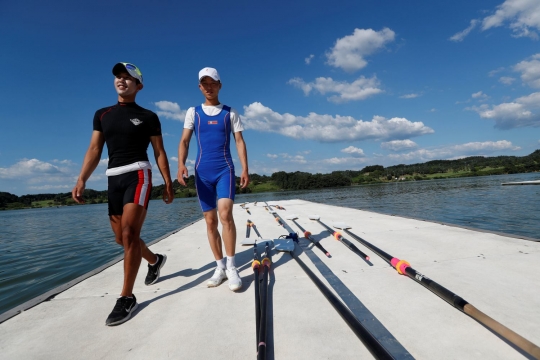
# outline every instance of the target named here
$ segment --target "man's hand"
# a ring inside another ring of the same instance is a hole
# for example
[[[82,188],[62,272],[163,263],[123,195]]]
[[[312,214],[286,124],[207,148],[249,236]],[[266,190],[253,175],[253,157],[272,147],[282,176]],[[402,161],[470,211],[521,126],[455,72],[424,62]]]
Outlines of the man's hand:
[[[165,188],[163,194],[163,201],[167,204],[169,204],[173,202],[174,197],[174,193],[172,185],[172,183],[167,183],[169,184],[165,184]]]
[[[248,185],[250,181],[249,179],[249,175],[247,171],[243,171],[240,178],[240,187],[242,188],[246,188]]]
[[[179,183],[184,186],[188,186],[187,185],[185,181],[188,177],[188,171],[185,165],[180,164],[178,168],[177,178]]]
[[[72,191],[72,197],[74,201],[80,204],[84,204],[85,202],[83,198],[83,193],[85,189],[85,184],[82,180],[78,180],[75,186]]]

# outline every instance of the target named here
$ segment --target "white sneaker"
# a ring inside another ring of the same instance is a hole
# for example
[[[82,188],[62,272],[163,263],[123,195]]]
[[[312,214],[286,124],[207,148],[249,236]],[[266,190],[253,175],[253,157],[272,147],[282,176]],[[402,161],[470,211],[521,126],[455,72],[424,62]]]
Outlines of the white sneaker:
[[[242,287],[242,281],[239,275],[238,271],[236,267],[232,267],[231,269],[226,269],[226,275],[229,281],[229,286],[230,290],[235,291],[240,290]]]
[[[216,269],[212,277],[208,280],[207,285],[207,287],[215,287],[220,285],[227,277],[225,270],[218,267],[216,267]]]

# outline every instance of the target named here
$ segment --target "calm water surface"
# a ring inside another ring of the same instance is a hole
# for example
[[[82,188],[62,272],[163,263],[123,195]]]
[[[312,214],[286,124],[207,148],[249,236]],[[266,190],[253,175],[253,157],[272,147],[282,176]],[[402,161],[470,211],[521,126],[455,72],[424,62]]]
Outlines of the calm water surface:
[[[305,191],[288,191],[268,193],[237,195],[236,202],[272,201],[276,200],[299,199],[322,203],[442,222],[540,239],[538,216],[540,212],[540,186],[501,186],[501,182],[540,180],[540,173],[522,174],[370,185],[346,188]],[[122,248],[116,245],[108,220],[106,204],[12,211],[0,211],[0,313],[71,280],[106,263],[122,253]],[[200,208],[197,199],[177,199],[169,206],[158,200],[151,201],[147,217],[142,232],[142,239],[150,241],[201,218]]]

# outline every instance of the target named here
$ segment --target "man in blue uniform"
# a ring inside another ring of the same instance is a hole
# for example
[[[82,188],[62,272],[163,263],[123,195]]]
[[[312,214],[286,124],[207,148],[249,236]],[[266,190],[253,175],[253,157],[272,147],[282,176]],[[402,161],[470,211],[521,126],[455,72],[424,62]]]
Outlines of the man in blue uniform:
[[[195,165],[195,174],[197,193],[207,226],[207,234],[211,249],[217,264],[216,270],[207,283],[208,288],[220,285],[227,278],[230,290],[236,291],[242,288],[242,282],[235,264],[236,229],[232,213],[235,193],[235,172],[230,151],[230,140],[233,135],[242,168],[240,180],[240,185],[243,189],[249,184],[247,153],[246,147],[242,134],[243,126],[236,110],[219,102],[218,95],[222,85],[218,71],[213,68],[204,68],[199,73],[199,88],[205,98],[205,102],[200,106],[189,108],[186,115],[182,137],[179,144],[178,169],[178,180],[182,185],[186,186],[185,180],[188,176],[188,171],[185,165],[188,153],[191,136],[195,132],[198,145],[198,153]],[[223,255],[222,239],[218,231],[218,214],[222,227],[222,234],[226,255],[225,259]]]
[[[107,144],[109,161],[107,170],[108,182],[108,202],[110,222],[114,233],[116,242],[124,247],[124,279],[123,288],[115,306],[106,321],[106,325],[118,325],[128,320],[138,305],[132,291],[142,257],[149,262],[148,274],[145,280],[146,286],[155,283],[166,260],[166,256],[152,253],[140,238],[141,229],[146,215],[152,187],[151,166],[148,160],[147,152],[148,144],[152,144],[157,165],[165,182],[163,200],[168,204],[172,202],[174,197],[168,161],[163,144],[160,121],[155,113],[141,107],[135,103],[135,97],[143,87],[143,80],[141,72],[135,65],[128,63],[118,63],[113,68],[114,84],[118,97],[118,104],[98,110],[95,114],[93,122],[93,131],[89,147],[86,153],[78,180],[72,191],[72,197],[78,203],[84,203],[83,196],[86,182],[99,163],[104,144]]]

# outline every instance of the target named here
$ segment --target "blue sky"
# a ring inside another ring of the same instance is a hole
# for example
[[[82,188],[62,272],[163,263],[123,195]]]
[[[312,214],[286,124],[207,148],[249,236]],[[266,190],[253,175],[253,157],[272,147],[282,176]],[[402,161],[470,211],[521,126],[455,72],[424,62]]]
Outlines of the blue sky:
[[[95,110],[116,103],[111,67],[119,60],[136,63],[144,75],[145,87],[138,95],[137,103],[159,114],[173,177],[177,167],[177,146],[182,132],[185,110],[204,101],[197,87],[197,71],[206,66],[218,68],[222,79],[221,102],[237,109],[244,121],[250,173],[269,175],[277,171],[304,171],[313,173],[362,168],[374,164],[387,166],[469,156],[526,155],[540,148],[540,4],[539,0],[458,1],[320,1],[300,2],[276,0],[271,2],[237,1],[97,1],[90,2],[42,1],[0,2],[0,66],[3,70],[0,85],[0,190],[18,194],[70,192],[75,182],[92,132],[92,120]],[[101,163],[87,183],[87,188],[106,190],[107,154],[104,150]],[[192,141],[188,160],[194,160],[197,148]],[[156,172],[155,185],[163,182]]]

